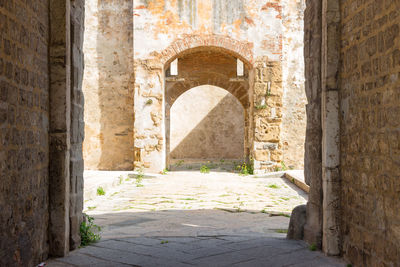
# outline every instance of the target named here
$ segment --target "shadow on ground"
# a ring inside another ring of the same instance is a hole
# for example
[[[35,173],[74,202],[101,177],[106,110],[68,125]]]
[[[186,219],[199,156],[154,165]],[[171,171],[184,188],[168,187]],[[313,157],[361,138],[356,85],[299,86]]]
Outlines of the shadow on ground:
[[[92,245],[73,252],[67,257],[49,261],[48,266],[53,267],[80,266],[242,266],[345,266],[342,262],[334,258],[329,258],[318,252],[310,251],[307,245],[301,241],[286,240],[284,230],[287,229],[289,218],[282,216],[272,216],[260,213],[237,212],[233,213],[219,210],[168,210],[153,212],[126,212],[95,215],[95,222],[103,227],[102,240]]]

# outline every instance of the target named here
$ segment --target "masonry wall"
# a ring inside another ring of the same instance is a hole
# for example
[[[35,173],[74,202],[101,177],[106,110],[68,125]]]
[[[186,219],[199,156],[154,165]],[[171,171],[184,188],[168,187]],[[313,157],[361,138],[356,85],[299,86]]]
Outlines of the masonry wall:
[[[341,2],[342,49],[341,49],[342,65],[340,69],[341,87],[341,129],[342,221],[343,249],[344,256],[356,266],[398,266],[400,259],[400,199],[400,173],[399,169],[400,159],[400,93],[399,89],[400,51],[400,1],[363,1],[349,0]]]
[[[125,170],[133,170],[133,127],[134,123],[133,96],[133,15],[133,1],[115,0],[98,0],[94,1],[85,1],[86,8],[84,45],[85,65],[83,88],[85,99],[85,139],[83,149],[86,169]]]
[[[47,234],[49,217],[48,212],[49,195],[48,191],[49,177],[48,173],[49,161],[48,153],[49,109],[48,41],[49,32],[48,15],[48,1],[30,1],[9,0],[0,2],[0,153],[0,266],[33,266],[47,257],[48,251]]]
[[[244,160],[244,145],[245,135],[244,122],[245,116],[243,107],[236,97],[225,90],[214,86],[200,86],[192,89],[181,95],[174,103],[171,109],[171,139],[170,150],[172,159],[193,159],[203,161],[209,159],[229,159]]]
[[[163,168],[167,157],[164,151],[168,145],[165,139],[164,110],[164,71],[169,67],[164,64],[184,50],[198,46],[214,46],[232,51],[255,67],[250,81],[249,94],[253,98],[246,108],[250,117],[255,111],[256,115],[248,124],[246,148],[247,154],[254,158],[256,167],[263,171],[269,171],[281,166],[282,160],[288,167],[303,168],[303,162],[305,131],[305,97],[303,83],[302,41],[304,0],[289,1],[235,0],[176,1],[154,0],[116,1],[101,0],[86,2],[86,28],[84,49],[86,61],[84,81],[86,135],[84,145],[85,169],[131,169],[135,167],[145,167],[155,171]],[[258,127],[260,133],[269,128],[273,138],[259,138],[253,129]],[[145,104],[149,98],[156,100],[151,107]],[[268,106],[263,110],[255,110],[255,106],[264,106],[266,101]],[[268,90],[275,90],[274,96],[268,97]],[[253,85],[259,89],[254,92],[261,95],[252,95]],[[273,83],[273,88],[267,87]]]

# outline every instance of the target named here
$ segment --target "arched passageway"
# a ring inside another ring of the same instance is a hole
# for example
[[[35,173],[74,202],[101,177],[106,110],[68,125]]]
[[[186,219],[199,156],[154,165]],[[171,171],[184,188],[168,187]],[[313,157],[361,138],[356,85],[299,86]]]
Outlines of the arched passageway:
[[[171,108],[170,116],[170,153],[171,163],[183,161],[194,163],[199,163],[216,160],[234,160],[239,161],[244,159],[244,109],[240,102],[232,94],[221,88],[214,86],[205,85],[190,89],[181,95],[174,103]]]
[[[250,145],[249,140],[251,135],[249,131],[250,113],[250,104],[249,65],[231,53],[214,47],[201,47],[189,51],[185,51],[169,61],[165,67],[165,106],[166,166],[170,167],[172,159],[189,159],[197,161],[215,159],[247,159],[250,154]],[[196,110],[195,112],[188,110],[191,108]]]

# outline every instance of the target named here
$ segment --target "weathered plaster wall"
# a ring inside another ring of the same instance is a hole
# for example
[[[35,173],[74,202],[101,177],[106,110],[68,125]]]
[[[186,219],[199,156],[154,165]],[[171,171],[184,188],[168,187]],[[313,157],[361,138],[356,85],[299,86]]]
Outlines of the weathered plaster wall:
[[[200,86],[192,89],[181,95],[174,103],[171,109],[171,140],[170,147],[172,159],[204,159],[222,159],[238,159],[242,160],[244,157],[244,111],[240,102],[231,94],[225,90],[214,86]]]
[[[170,0],[134,0],[131,6],[127,2],[100,0],[87,2],[86,31],[85,43],[86,67],[84,80],[86,136],[84,148],[85,167],[91,169],[128,169],[134,167],[144,167],[156,171],[163,169],[167,160],[168,140],[166,140],[165,107],[165,73],[172,59],[192,52],[199,47],[203,50],[218,48],[220,52],[240,59],[245,62],[248,72],[244,80],[233,81],[247,83],[246,130],[245,140],[246,155],[254,158],[257,168],[264,171],[273,170],[283,161],[289,166],[302,168],[305,120],[303,80],[302,45],[302,16],[305,1],[223,0]],[[145,105],[150,98],[154,105]],[[216,85],[213,77],[208,84]],[[177,79],[182,85],[187,81]]]
[[[86,2],[84,53],[85,57],[85,71],[83,85],[83,90],[85,97],[85,136],[84,147],[85,169],[122,170],[128,170],[133,168],[133,127],[134,123],[133,96],[133,10],[132,1],[122,1],[95,0]]]
[[[204,46],[216,46],[222,48],[252,65],[257,62],[259,70],[258,75],[259,87],[265,87],[258,91],[257,103],[249,103],[249,112],[267,94],[265,89],[269,81],[263,76],[261,69],[265,68],[264,73],[281,72],[280,61],[282,53],[282,8],[278,2],[252,1],[239,0],[235,1],[221,1],[217,0],[197,1],[138,1],[134,2],[134,32],[135,70],[135,108],[144,106],[146,99],[143,95],[152,94],[162,98],[164,91],[162,79],[164,64],[187,49]],[[163,119],[163,105],[156,105],[146,110],[138,109],[137,113],[141,113],[140,117],[136,116],[135,125],[135,149],[138,162],[144,162],[145,167],[152,169],[158,169],[164,166],[165,158],[163,151],[165,144],[163,137],[166,129],[153,118]],[[271,169],[282,160],[281,146],[277,137],[259,140],[258,150],[273,148],[276,160],[271,162],[269,152],[265,153],[252,154],[258,167],[266,170]],[[275,73],[274,88],[276,92],[275,98],[270,98],[272,106],[281,105],[282,91],[282,82],[281,73]],[[248,126],[255,125],[260,128],[259,135],[268,135],[266,128],[267,118],[261,115],[248,122]],[[270,135],[279,136],[281,120],[274,118],[268,123],[276,125]],[[253,131],[248,138],[250,144],[249,148],[252,152],[255,148],[252,143],[255,137]],[[264,140],[273,140],[277,145],[263,144]],[[150,118],[154,119],[153,125],[148,124]],[[276,107],[273,116],[280,113]],[[254,86],[254,80],[247,81]],[[251,74],[251,79],[255,78],[256,74]],[[272,66],[276,66],[273,71],[269,70]],[[248,92],[252,96],[254,92]]]
[[[281,137],[283,145],[283,160],[286,166],[291,168],[300,169],[304,169],[304,146],[307,120],[306,119],[306,108],[307,100],[305,91],[304,64],[304,20],[305,0],[290,0],[288,1],[282,1],[283,10],[282,14],[283,36],[282,76],[283,82],[283,87],[284,91],[282,109],[282,132]]]
[[[341,186],[343,250],[344,256],[352,262],[354,266],[398,266],[400,262],[400,168],[400,104],[399,78],[400,62],[400,1],[362,1],[341,1],[342,63],[340,70],[341,85],[341,168],[342,182]]]
[[[47,242],[49,197],[48,191],[49,179],[49,152],[49,90],[48,57],[49,37],[48,1],[28,1],[8,0],[0,2],[0,211],[0,266],[33,266],[47,257],[49,249]]]

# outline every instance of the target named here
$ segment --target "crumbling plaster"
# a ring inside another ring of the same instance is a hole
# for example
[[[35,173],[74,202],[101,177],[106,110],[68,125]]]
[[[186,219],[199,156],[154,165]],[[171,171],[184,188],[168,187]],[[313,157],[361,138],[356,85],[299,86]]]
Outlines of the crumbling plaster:
[[[301,86],[302,81],[301,74],[304,65],[300,57],[286,58],[292,62],[283,64],[284,30],[292,35],[285,39],[285,53],[294,48],[301,52],[301,38],[296,36],[302,36],[302,14],[304,7],[304,1],[297,1],[294,6],[288,1],[274,1],[270,2],[260,1],[166,1],[134,1],[134,52],[135,88],[134,97],[135,119],[134,133],[135,165],[157,171],[165,167],[166,157],[165,124],[161,123],[165,117],[164,88],[165,84],[164,75],[169,63],[175,58],[194,48],[207,47],[215,47],[244,61],[249,70],[249,123],[248,153],[254,160],[256,169],[261,172],[275,169],[284,160],[283,149],[287,149],[287,155],[294,151],[296,156],[286,158],[292,167],[301,167],[303,158],[304,130],[294,128],[293,121],[298,128],[305,128],[304,93]],[[288,14],[297,8],[295,16],[289,16],[294,27],[290,29],[288,19],[285,28],[282,23],[283,13]],[[149,98],[155,100],[151,106],[144,105]],[[254,111],[255,107],[265,105],[267,109]],[[287,86],[291,97],[283,97]],[[291,114],[282,116],[284,108]],[[283,84],[282,72],[288,78]],[[284,107],[286,105],[292,105],[296,107]],[[287,128],[283,132],[283,123]],[[288,138],[283,142],[282,137]]]

